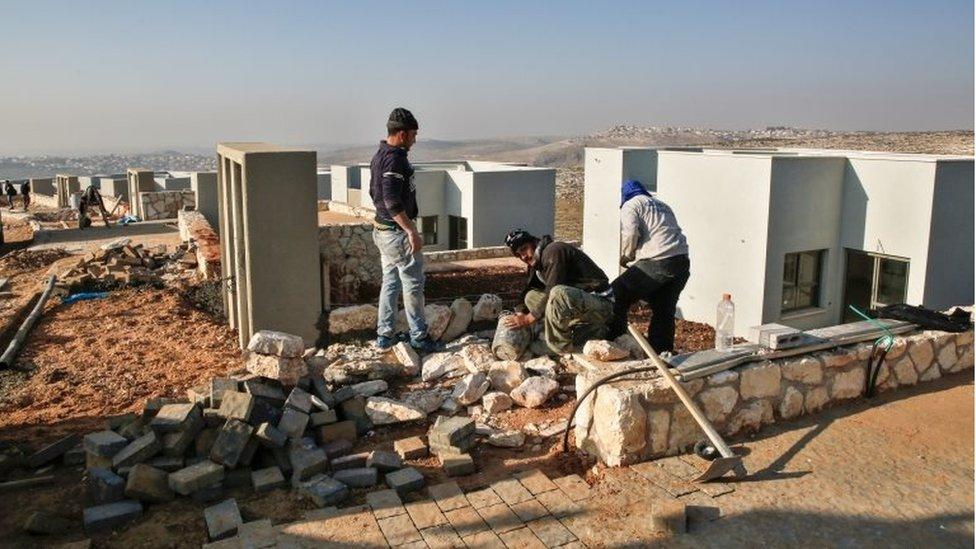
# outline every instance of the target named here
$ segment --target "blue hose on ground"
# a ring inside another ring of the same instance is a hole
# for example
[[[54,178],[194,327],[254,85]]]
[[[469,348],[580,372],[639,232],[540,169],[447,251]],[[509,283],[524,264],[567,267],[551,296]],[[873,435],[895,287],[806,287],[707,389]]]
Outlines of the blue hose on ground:
[[[66,305],[79,301],[101,299],[108,297],[109,293],[107,292],[80,292],[82,293],[73,294],[67,297],[63,298],[61,302]]]

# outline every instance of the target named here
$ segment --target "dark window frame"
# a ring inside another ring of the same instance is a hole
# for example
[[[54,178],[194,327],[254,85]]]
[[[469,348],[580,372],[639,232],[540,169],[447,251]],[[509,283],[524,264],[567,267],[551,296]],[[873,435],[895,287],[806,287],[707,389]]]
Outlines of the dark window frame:
[[[439,215],[431,215],[429,216],[420,216],[417,218],[418,222],[418,231],[421,235],[423,245],[438,245],[439,219]]]
[[[784,257],[784,265],[781,300],[781,313],[786,314],[809,309],[821,308],[821,297],[823,282],[823,272],[827,253],[826,249],[786,253]],[[810,260],[814,261],[812,266],[804,266]]]

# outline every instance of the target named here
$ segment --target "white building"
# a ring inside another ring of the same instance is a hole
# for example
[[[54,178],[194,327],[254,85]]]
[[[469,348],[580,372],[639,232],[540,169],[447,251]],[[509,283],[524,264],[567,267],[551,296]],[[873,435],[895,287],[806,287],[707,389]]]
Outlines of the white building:
[[[736,308],[736,335],[745,336],[750,326],[775,322],[802,329],[831,325],[853,318],[848,304],[861,309],[902,302],[938,309],[974,302],[974,162],[972,157],[797,149],[751,150],[587,148],[585,154],[584,223],[583,248],[613,278],[619,271],[619,217],[620,183],[627,179],[639,179],[673,209],[690,245],[691,276],[679,303],[679,317],[715,325],[716,305],[724,292],[732,293]]]
[[[419,208],[418,227],[424,238],[425,249],[436,250],[461,249],[502,245],[506,234],[511,228],[520,227],[539,235],[552,233],[554,229],[555,195],[555,169],[502,163],[478,161],[413,163]],[[369,193],[370,169],[368,165],[332,165],[332,200],[375,210]]]

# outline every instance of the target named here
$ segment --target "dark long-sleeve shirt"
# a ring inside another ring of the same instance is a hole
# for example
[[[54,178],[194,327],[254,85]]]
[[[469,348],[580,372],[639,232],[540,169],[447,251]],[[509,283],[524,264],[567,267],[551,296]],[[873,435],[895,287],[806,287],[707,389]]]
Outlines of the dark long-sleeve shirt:
[[[395,224],[393,217],[403,211],[409,219],[415,219],[418,214],[414,177],[414,171],[407,158],[407,150],[401,147],[394,147],[383,141],[371,161],[370,194],[376,209],[376,221],[386,224]]]
[[[552,240],[547,234],[541,238],[536,250],[537,262],[528,272],[527,291],[533,289],[541,290],[547,294],[547,299],[542,301],[540,306],[530,312],[537,318],[543,317],[548,299],[548,294],[556,285],[568,285],[590,292],[601,292],[609,287],[608,279],[604,272],[581,250],[567,243]]]

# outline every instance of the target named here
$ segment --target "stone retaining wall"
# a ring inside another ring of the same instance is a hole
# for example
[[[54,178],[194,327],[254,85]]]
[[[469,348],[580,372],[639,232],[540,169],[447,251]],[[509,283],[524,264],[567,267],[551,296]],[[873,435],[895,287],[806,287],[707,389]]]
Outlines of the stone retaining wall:
[[[197,211],[182,210],[178,211],[178,227],[182,242],[192,242],[195,246],[195,251],[198,269],[205,280],[216,279],[220,278],[221,255],[219,238],[215,231],[202,213]]]
[[[870,342],[812,354],[748,364],[683,384],[719,432],[730,436],[758,430],[764,425],[818,412],[823,408],[864,395],[867,359],[872,347]],[[633,381],[614,382],[600,387],[586,399],[577,412],[575,432],[577,445],[613,467],[684,452],[705,435],[662,378],[650,378]],[[876,381],[877,392],[882,392],[937,379],[946,374],[973,368],[973,332],[953,333],[928,331],[897,338],[880,369]],[[613,370],[578,374],[576,381],[577,395]]]
[[[335,304],[359,303],[371,289],[379,287],[382,277],[379,252],[372,240],[373,224],[365,221],[361,223],[333,224],[319,227],[319,238],[320,252],[328,274],[330,303]]]
[[[36,204],[41,206],[53,208],[59,208],[58,200],[57,196],[48,195],[41,193],[31,192],[31,200],[32,204]]]
[[[147,221],[151,220],[176,219],[179,211],[185,208],[195,209],[195,193],[191,190],[175,190],[173,191],[164,191],[142,192],[138,193],[141,205],[142,219]]]

